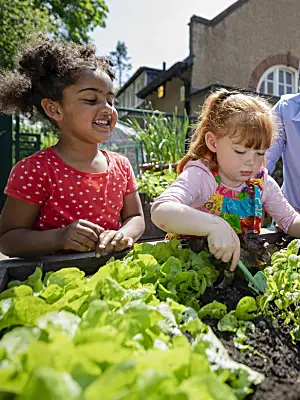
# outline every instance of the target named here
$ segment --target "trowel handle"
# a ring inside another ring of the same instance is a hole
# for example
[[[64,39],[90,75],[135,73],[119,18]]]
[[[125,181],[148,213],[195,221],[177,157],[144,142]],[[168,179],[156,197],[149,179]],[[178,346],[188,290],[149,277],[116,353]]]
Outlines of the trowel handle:
[[[237,266],[238,264],[238,266],[242,271],[245,276],[246,276],[250,283],[251,282],[256,288],[256,282],[254,278],[245,265],[239,260]]]

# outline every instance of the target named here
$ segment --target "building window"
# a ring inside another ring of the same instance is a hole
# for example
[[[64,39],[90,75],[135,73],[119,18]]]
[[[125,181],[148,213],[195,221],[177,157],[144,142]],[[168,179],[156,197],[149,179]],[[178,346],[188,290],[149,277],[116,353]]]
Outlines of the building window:
[[[165,95],[165,87],[166,86],[162,85],[158,87],[157,92],[158,98],[163,98]]]
[[[295,68],[289,67],[283,65],[279,65],[270,68],[266,71],[260,79],[257,88],[257,92],[271,95],[280,96],[284,94],[299,93],[299,79],[298,72]]]
[[[184,85],[180,87],[180,101],[183,102],[185,101],[185,87]]]

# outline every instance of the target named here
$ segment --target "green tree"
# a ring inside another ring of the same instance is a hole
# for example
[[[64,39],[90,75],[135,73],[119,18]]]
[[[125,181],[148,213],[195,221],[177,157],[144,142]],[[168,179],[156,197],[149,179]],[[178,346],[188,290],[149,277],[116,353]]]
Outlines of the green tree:
[[[13,68],[13,59],[20,44],[26,40],[26,37],[35,32],[41,32],[69,39],[78,42],[88,42],[89,38],[88,33],[98,26],[105,27],[105,22],[108,12],[108,8],[104,0],[0,0],[0,68]]]
[[[121,87],[123,83],[123,74],[124,72],[128,72],[131,70],[132,66],[130,62],[130,58],[128,55],[128,50],[126,45],[125,42],[118,41],[115,50],[110,52],[110,57],[112,61],[114,64],[115,71],[118,77],[118,83],[119,87]]]
[[[3,68],[13,68],[13,58],[20,43],[26,39],[26,36],[35,31],[39,31],[44,32],[51,29],[52,26],[48,12],[46,9],[38,9],[34,7],[34,0],[16,0],[10,1],[4,0],[0,0],[0,67]]]
[[[35,0],[36,7],[40,9],[46,9],[51,16],[52,21],[56,31],[59,35],[76,42],[87,42],[90,40],[88,33],[97,27],[105,27],[105,23],[108,13],[108,8],[104,0]]]

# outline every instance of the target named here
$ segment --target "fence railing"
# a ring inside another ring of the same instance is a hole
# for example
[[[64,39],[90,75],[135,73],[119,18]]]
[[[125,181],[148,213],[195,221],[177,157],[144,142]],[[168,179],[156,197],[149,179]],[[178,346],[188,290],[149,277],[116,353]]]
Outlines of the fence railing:
[[[128,144],[126,145],[109,145],[111,146],[104,145],[100,145],[101,149],[108,150],[115,152],[124,156],[128,158],[130,162],[136,176],[139,174],[139,166],[141,162],[142,158],[142,151],[141,147],[137,144]]]
[[[49,147],[57,143],[58,139],[58,134],[50,130],[45,127],[40,125],[36,126],[27,124],[27,125],[22,124],[22,121],[18,115],[16,115],[13,122],[13,150],[12,148],[13,155],[13,162],[14,164],[20,160],[34,153],[43,148]]]

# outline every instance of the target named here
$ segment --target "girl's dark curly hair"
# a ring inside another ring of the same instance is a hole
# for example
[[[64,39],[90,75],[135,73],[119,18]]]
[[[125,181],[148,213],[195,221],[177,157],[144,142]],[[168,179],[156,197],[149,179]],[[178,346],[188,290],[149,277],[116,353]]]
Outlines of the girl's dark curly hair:
[[[112,70],[112,63],[108,58],[96,56],[94,47],[90,45],[81,45],[68,41],[57,41],[52,39],[48,39],[43,36],[32,40],[21,48],[17,60],[15,72],[7,71],[0,72],[0,113],[6,114],[19,113],[23,114],[32,119],[36,117],[43,117],[48,119],[41,105],[42,98],[49,98],[55,101],[62,101],[62,93],[64,88],[73,84],[78,80],[83,69],[98,69],[106,73],[113,81],[115,76]]]

